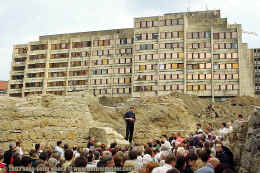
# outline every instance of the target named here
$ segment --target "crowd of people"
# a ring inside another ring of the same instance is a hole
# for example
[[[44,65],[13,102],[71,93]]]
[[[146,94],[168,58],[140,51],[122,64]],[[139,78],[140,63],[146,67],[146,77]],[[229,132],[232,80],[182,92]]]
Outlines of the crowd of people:
[[[35,169],[33,172],[73,172],[70,168],[80,167],[89,168],[131,168],[130,172],[149,173],[230,173],[234,173],[234,167],[233,154],[222,142],[226,135],[232,132],[232,122],[223,123],[223,122],[220,129],[213,129],[212,124],[208,124],[208,127],[202,129],[201,124],[197,124],[197,130],[184,137],[179,133],[173,133],[168,136],[166,134],[143,145],[136,143],[124,146],[120,146],[116,143],[112,143],[108,146],[95,142],[95,138],[91,137],[86,147],[82,148],[65,144],[61,141],[57,141],[56,147],[50,148],[45,147],[40,144],[35,144],[35,148],[31,150],[27,155],[23,151],[21,142],[11,143],[8,150],[4,152],[0,147],[0,166],[1,172],[12,172],[16,173],[21,171],[17,171],[10,169],[13,167],[36,168],[63,168],[59,170],[53,171]],[[123,172],[126,170],[117,170],[112,172]],[[31,172],[29,170],[20,172]]]

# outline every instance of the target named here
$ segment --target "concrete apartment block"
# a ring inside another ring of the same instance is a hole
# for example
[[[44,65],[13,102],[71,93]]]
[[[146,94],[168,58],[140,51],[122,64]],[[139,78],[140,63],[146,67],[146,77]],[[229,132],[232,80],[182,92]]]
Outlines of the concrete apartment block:
[[[256,94],[260,94],[260,48],[256,48],[254,49],[250,49],[250,53],[251,57],[254,62],[254,73],[251,73],[254,75],[253,79],[254,77],[255,92]]]
[[[200,96],[210,96],[217,97],[254,95],[253,70],[253,63],[250,59],[250,54],[246,44],[242,43],[241,25],[237,24],[229,25],[226,18],[221,18],[219,10],[207,11],[165,14],[161,16],[134,18],[134,28],[65,34],[41,36],[39,41],[26,44],[14,46],[11,76],[9,83],[9,96],[23,96],[30,94],[45,94],[49,93],[63,95],[73,91],[88,90],[99,96],[119,96],[130,95],[136,97],[143,96],[164,95],[174,91],[189,94],[194,94]]]

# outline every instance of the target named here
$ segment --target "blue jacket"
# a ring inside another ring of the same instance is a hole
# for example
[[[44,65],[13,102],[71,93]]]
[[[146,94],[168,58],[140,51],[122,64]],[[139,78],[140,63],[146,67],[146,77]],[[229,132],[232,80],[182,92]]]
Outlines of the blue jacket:
[[[206,166],[197,170],[195,173],[215,173],[214,169],[211,165],[207,164],[206,165]]]
[[[135,121],[136,117],[135,119],[135,113],[133,113],[129,111],[130,112],[127,112],[124,116],[124,118],[133,118]],[[126,120],[125,120],[127,125],[131,125],[129,126],[134,125],[134,121]]]

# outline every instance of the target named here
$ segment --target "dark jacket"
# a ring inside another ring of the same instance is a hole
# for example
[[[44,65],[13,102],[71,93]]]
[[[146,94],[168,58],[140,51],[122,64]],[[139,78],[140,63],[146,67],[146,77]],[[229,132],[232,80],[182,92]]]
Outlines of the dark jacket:
[[[14,152],[11,150],[7,150],[9,151],[5,151],[4,154],[4,161],[3,162],[8,166],[10,164],[12,156],[14,155]]]
[[[134,121],[129,120],[125,120],[127,125],[134,125],[134,123],[136,118],[135,117],[135,113],[129,111],[129,112],[126,113],[123,118],[125,119],[126,118],[133,118],[134,120]]]
[[[228,150],[230,149],[225,148],[224,147],[222,152],[216,152],[216,156],[220,161],[222,163],[230,165],[232,167],[234,166],[233,159],[233,155],[231,151],[229,152]]]
[[[187,165],[184,170],[183,173],[194,173],[194,172],[190,166],[188,165]]]

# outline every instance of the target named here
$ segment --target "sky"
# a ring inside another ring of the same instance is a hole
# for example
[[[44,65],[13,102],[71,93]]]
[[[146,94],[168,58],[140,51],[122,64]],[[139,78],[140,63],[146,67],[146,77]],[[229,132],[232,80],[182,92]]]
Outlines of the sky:
[[[134,17],[157,16],[169,13],[193,11],[212,10],[221,10],[221,16],[228,19],[228,23],[233,23],[242,24],[242,29],[249,32],[256,32],[258,36],[243,34],[243,42],[248,43],[249,48],[260,48],[260,13],[257,11],[260,10],[260,0],[173,0],[1,0],[0,5],[0,56],[1,60],[0,67],[0,80],[9,80],[9,75],[11,67],[13,45],[18,44],[24,44],[31,41],[37,41],[41,35],[47,35],[67,33],[101,30],[123,28],[129,28],[133,27]]]

